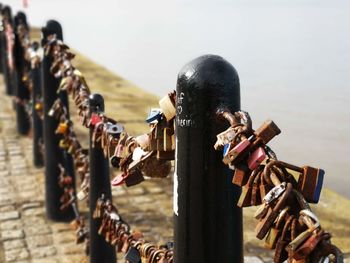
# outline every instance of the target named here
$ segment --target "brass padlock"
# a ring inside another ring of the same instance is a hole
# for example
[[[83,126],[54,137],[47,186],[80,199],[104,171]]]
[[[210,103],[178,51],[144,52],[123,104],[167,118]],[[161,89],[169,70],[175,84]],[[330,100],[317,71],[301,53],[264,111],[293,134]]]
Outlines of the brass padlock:
[[[57,134],[66,134],[68,130],[68,122],[60,122],[55,132]]]
[[[256,137],[262,141],[262,143],[266,145],[269,141],[270,141],[276,136],[281,133],[281,131],[275,123],[271,120],[268,120],[264,122],[262,126],[258,128],[255,132]]]
[[[164,128],[164,136],[163,134],[164,139],[163,146],[164,146],[163,150],[166,151],[172,151],[174,147],[173,146],[172,138],[173,134],[173,130],[172,132],[171,128]]]
[[[175,100],[176,93],[175,92],[170,93],[162,98],[159,102],[160,107],[167,121],[169,121],[173,119],[176,115]]]

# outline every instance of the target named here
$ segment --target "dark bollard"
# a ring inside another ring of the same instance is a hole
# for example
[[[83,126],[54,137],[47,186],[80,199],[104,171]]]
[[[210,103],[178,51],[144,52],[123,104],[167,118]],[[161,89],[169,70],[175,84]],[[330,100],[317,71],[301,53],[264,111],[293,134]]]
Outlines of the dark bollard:
[[[44,112],[43,132],[45,145],[44,148],[45,175],[46,199],[46,209],[47,217],[52,220],[65,222],[73,220],[75,218],[73,209],[70,207],[64,211],[60,211],[60,198],[64,190],[58,186],[58,180],[60,172],[58,164],[64,165],[68,174],[71,175],[74,181],[74,174],[66,167],[67,161],[63,152],[59,147],[59,137],[54,133],[58,125],[59,121],[47,115],[57,97],[57,90],[60,83],[60,79],[56,78],[51,74],[50,69],[52,62],[52,57],[45,55],[41,64],[42,88]],[[48,35],[55,34],[62,39],[62,30],[58,22],[50,20],[42,30],[42,34],[43,38],[42,42],[45,43]]]
[[[90,128],[90,146],[89,151],[90,155],[90,179],[89,200],[90,212],[89,216],[90,228],[90,263],[99,263],[116,262],[115,248],[107,243],[101,235],[98,235],[98,230],[101,224],[101,219],[93,219],[93,212],[95,209],[97,200],[103,193],[108,199],[112,200],[109,172],[109,161],[104,157],[103,150],[100,145],[96,145],[96,147],[92,147],[92,142],[93,128]],[[103,112],[104,110],[104,100],[102,96],[98,94],[92,94],[89,99],[90,109],[90,113]]]
[[[2,59],[3,53],[3,45],[2,36],[4,32],[3,20],[1,18],[0,20],[0,73],[3,73]],[[0,14],[2,14],[3,10],[3,6],[0,2]]]
[[[1,35],[2,51],[1,57],[2,59],[2,67],[3,71],[6,94],[8,95],[12,95],[13,94],[13,90],[14,80],[11,67],[10,68],[9,57],[9,47],[10,43],[8,42],[7,33],[8,29],[14,28],[13,27],[12,9],[8,6],[6,6],[2,9],[3,25],[3,31]]]
[[[17,98],[17,102],[15,106],[16,114],[17,132],[22,135],[28,135],[30,128],[30,119],[28,114],[26,111],[24,101],[28,102],[30,99],[30,94],[29,87],[27,87],[24,78],[26,72],[29,72],[30,67],[30,63],[25,60],[25,51],[22,45],[19,34],[19,30],[27,32],[29,35],[29,29],[26,18],[25,14],[22,12],[18,12],[14,19],[15,23],[14,24],[15,42],[14,48],[15,68],[13,77],[15,78],[15,87],[14,94]]]
[[[178,75],[177,88],[177,111],[176,128],[177,138],[176,171],[174,177],[174,196],[175,230],[174,237],[175,241],[174,262],[179,263],[199,262],[204,263],[218,262],[222,263],[235,262],[243,262],[243,255],[242,210],[236,206],[240,193],[240,188],[232,184],[233,171],[226,167],[222,161],[222,152],[214,150],[216,135],[229,127],[228,123],[223,120],[219,120],[216,114],[218,110],[227,110],[234,112],[240,109],[240,92],[239,79],[236,71],[233,66],[219,56],[207,55],[198,58],[185,65]]]
[[[32,122],[33,144],[33,162],[36,167],[42,167],[44,162],[43,158],[43,154],[40,143],[43,143],[43,126],[41,118],[38,114],[37,110],[42,110],[35,107],[41,107],[38,99],[40,99],[42,95],[41,82],[41,73],[40,64],[36,64],[31,70],[31,79],[33,84],[32,97],[32,113],[33,111],[32,118]],[[36,52],[39,47],[39,43],[35,42],[33,44],[33,48]],[[38,102],[38,104],[35,103]]]

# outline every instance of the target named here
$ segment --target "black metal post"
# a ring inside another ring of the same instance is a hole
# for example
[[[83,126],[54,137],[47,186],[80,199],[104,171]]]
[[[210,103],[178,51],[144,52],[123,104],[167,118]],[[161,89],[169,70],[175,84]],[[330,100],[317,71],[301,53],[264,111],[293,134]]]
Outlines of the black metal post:
[[[6,94],[8,95],[12,95],[13,93],[13,80],[10,67],[9,68],[9,64],[8,57],[9,59],[8,44],[9,44],[7,40],[6,29],[7,25],[13,25],[12,12],[11,8],[9,6],[5,6],[2,10],[3,22],[3,31],[1,35],[2,49],[2,56],[1,54],[2,62],[2,66],[4,78],[4,82],[6,87]]]
[[[32,118],[32,122],[33,144],[33,162],[36,167],[42,167],[44,163],[43,154],[40,143],[44,143],[43,138],[43,124],[41,119],[37,112],[36,106],[36,102],[40,103],[38,100],[42,97],[41,78],[41,69],[39,64],[34,66],[31,70],[31,80],[33,85],[32,96],[32,113],[33,111]],[[39,47],[39,43],[34,42],[32,47],[36,52]]]
[[[2,44],[3,40],[2,39],[4,31],[3,21],[1,18],[0,23],[0,73],[3,73],[2,59],[3,53],[3,42]],[[2,15],[3,10],[3,6],[0,2],[0,14]]]
[[[67,160],[64,153],[59,147],[59,137],[54,133],[58,125],[59,121],[49,116],[48,113],[54,102],[57,97],[57,90],[60,83],[60,79],[56,78],[51,74],[50,69],[52,62],[52,57],[49,55],[45,55],[41,64],[42,86],[44,113],[43,131],[45,144],[44,149],[45,155],[44,159],[45,165],[46,208],[47,218],[57,221],[72,221],[75,217],[74,212],[71,207],[64,211],[60,211],[60,198],[64,190],[59,187],[58,182],[60,171],[58,165],[59,163],[66,166]],[[42,42],[44,44],[46,43],[48,35],[56,34],[57,38],[62,39],[62,29],[59,23],[51,19],[42,30],[43,37]],[[65,167],[69,175],[71,175],[74,180],[74,175]]]
[[[222,153],[214,150],[214,146],[217,134],[223,131],[228,127],[228,123],[217,118],[216,111],[225,109],[234,112],[240,109],[240,92],[239,79],[236,71],[231,64],[219,56],[207,55],[193,60],[183,67],[178,76],[177,86],[176,149],[176,169],[174,177],[175,249],[175,263],[185,263],[196,262],[207,263],[218,262],[222,263],[235,262],[243,262],[243,255],[242,210],[236,206],[240,193],[240,188],[231,184],[233,171],[228,169],[222,162]]]
[[[95,209],[97,200],[103,192],[106,197],[111,200],[111,189],[109,173],[109,161],[104,157],[103,150],[99,145],[92,147],[92,142],[93,126],[90,129],[90,145],[89,149],[90,165],[90,179],[89,200],[90,212],[89,216],[90,226],[90,263],[109,263],[116,262],[115,248],[107,243],[102,236],[98,235],[98,230],[101,224],[101,219],[93,219],[93,212]],[[102,96],[98,94],[92,94],[89,99],[90,109],[90,113],[97,112],[104,112],[104,100]]]
[[[20,26],[25,27],[21,30],[25,30],[29,34],[29,27],[27,23],[26,15],[22,12],[18,12],[14,19],[15,23],[14,30],[15,40],[14,51],[15,69],[13,73],[14,75],[16,87],[15,85],[14,95],[15,95],[17,99],[17,103],[15,104],[16,114],[17,132],[22,135],[27,135],[30,129],[30,119],[28,114],[26,111],[24,101],[29,102],[30,98],[30,94],[29,87],[27,87],[23,76],[29,72],[30,66],[29,62],[25,60],[25,51],[22,45],[18,30]]]

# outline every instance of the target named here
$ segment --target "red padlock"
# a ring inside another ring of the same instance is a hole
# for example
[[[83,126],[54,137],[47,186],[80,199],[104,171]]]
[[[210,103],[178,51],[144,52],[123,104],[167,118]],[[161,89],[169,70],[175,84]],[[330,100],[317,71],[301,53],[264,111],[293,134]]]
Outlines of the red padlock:
[[[119,186],[125,183],[125,180],[127,177],[128,176],[123,173],[120,173],[122,174],[118,174],[111,182],[111,185],[114,186]]]
[[[250,170],[255,170],[261,163],[266,158],[266,154],[264,149],[262,147],[258,147],[253,153],[251,153],[247,160],[247,163]]]

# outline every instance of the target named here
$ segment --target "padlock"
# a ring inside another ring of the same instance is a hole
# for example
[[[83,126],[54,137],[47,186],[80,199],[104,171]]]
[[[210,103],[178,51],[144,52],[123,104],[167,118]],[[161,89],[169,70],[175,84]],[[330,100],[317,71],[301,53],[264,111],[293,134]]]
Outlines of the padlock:
[[[124,130],[124,126],[118,123],[113,124],[109,122],[107,122],[106,125],[106,131],[108,134],[112,134],[114,135],[122,133]]]
[[[263,170],[262,172],[260,175],[261,179],[260,177],[260,183],[259,187],[260,191],[259,190],[260,194],[261,200],[264,200],[265,196],[269,193],[274,186],[274,185],[269,184],[265,181],[264,172]],[[264,169],[265,166],[261,166],[264,167],[261,169]]]
[[[259,147],[253,151],[249,156],[247,160],[247,163],[250,170],[254,170],[265,160],[266,156],[265,150],[261,147]]]
[[[276,244],[275,256],[274,257],[274,262],[283,262],[288,259],[288,254],[286,250],[285,249],[288,244],[291,240],[291,237],[289,236],[288,235],[291,225],[292,222],[294,218],[294,216],[290,216],[287,220],[283,228],[282,233]]]
[[[59,142],[59,148],[66,150],[69,148],[69,145],[65,139],[61,139]]]
[[[159,102],[160,107],[164,115],[167,120],[168,121],[172,120],[176,115],[175,100],[175,92],[173,92],[163,97]]]
[[[146,120],[147,123],[153,123],[160,120],[162,117],[162,110],[157,108],[152,108],[150,111],[148,116]]]
[[[232,179],[232,183],[239,186],[243,186],[243,185],[247,184],[249,178],[252,172],[245,164],[237,164],[235,167],[234,174]]]
[[[96,124],[101,122],[102,120],[100,116],[98,115],[100,114],[95,113],[91,113],[91,115],[90,119],[88,123],[88,127],[94,127]]]
[[[233,163],[233,164],[237,163],[238,159],[241,157],[248,151],[251,144],[250,140],[251,139],[254,137],[250,137],[250,139],[246,139],[243,140],[231,149],[230,148],[225,156],[224,155],[223,162],[226,164]]]
[[[259,221],[257,225],[255,230],[257,239],[263,239],[266,235],[268,231],[271,227],[273,223],[278,215],[280,211],[284,206],[292,192],[292,185],[289,183],[287,183],[285,188],[283,191],[281,196],[279,196],[277,201],[274,207],[267,205],[268,209],[266,215],[261,219]],[[264,201],[266,204],[266,197],[269,195],[266,195]],[[274,196],[278,196],[277,194],[274,194]],[[275,189],[271,190],[272,191]]]
[[[276,246],[277,241],[282,232],[284,223],[286,222],[286,218],[288,218],[288,212],[290,209],[290,207],[288,206],[281,211],[276,220],[276,221],[269,231],[265,239],[265,243],[264,246],[269,249],[274,249]]]
[[[240,207],[246,207],[251,205],[252,192],[252,188],[254,180],[256,176],[256,173],[252,174],[247,183],[247,184],[242,187],[242,191],[239,199],[237,203],[237,206]]]
[[[137,143],[143,150],[148,151],[150,142],[150,138],[149,138],[148,134],[144,134],[142,135],[141,135],[135,138],[135,139]]]
[[[42,111],[43,109],[43,103],[41,102],[36,102],[35,105],[35,110],[38,111]]]
[[[324,235],[324,231],[319,229],[312,232],[312,235],[307,238],[304,243],[299,246],[293,253],[292,255],[295,260],[301,260],[307,258],[315,249],[320,241],[324,238],[323,233]]]
[[[118,168],[120,167],[120,162],[121,158],[120,158],[115,155],[114,155],[110,157],[110,162],[113,167]]]
[[[142,169],[143,174],[148,177],[155,178],[164,178],[168,176],[170,174],[171,170],[171,162],[166,160],[160,160],[156,158],[157,157],[153,155],[145,161],[141,169]]]
[[[325,172],[324,170],[315,168],[308,166],[299,167],[291,164],[280,161],[275,160],[270,162],[266,167],[275,166],[282,168],[286,168],[300,173],[297,184],[297,190],[302,193],[302,194],[309,203],[318,203],[321,191]],[[265,173],[266,179],[269,182],[270,179],[268,178],[269,172]],[[270,170],[272,169],[267,169]]]
[[[306,166],[303,167],[303,172],[299,177],[297,186],[299,191],[300,191],[308,202],[313,203],[318,203],[320,196],[323,184],[324,177],[325,173],[324,170]]]
[[[125,185],[128,187],[130,187],[138,184],[144,181],[144,178],[142,172],[138,169],[134,169],[130,171],[128,171],[128,175],[125,179]]]
[[[68,122],[60,122],[55,132],[57,134],[66,134],[66,133],[68,130]]]
[[[77,194],[78,201],[79,200],[81,201],[87,198],[88,196],[89,190],[89,186],[87,185],[83,188],[83,186],[81,189]]]
[[[224,145],[229,144],[235,140],[237,134],[235,128],[231,127],[228,128],[228,129],[221,133],[216,136],[217,138],[217,140],[214,146],[214,149],[217,150],[218,150],[224,146]]]
[[[141,256],[139,252],[135,247],[131,246],[130,247],[126,254],[125,255],[125,260],[126,260],[130,263],[141,263]]]
[[[257,206],[261,204],[262,204],[262,200],[260,194],[260,186],[261,174],[262,170],[255,175],[255,176],[252,187],[251,204],[251,206]]]
[[[262,141],[262,143],[266,145],[267,143],[273,139],[273,138],[281,133],[281,131],[275,123],[271,120],[268,120],[264,122],[262,126],[258,128],[255,132],[256,137]]]
[[[149,141],[149,151],[153,151],[157,150],[157,144],[156,131],[156,127],[158,126],[154,126],[153,128],[152,126],[150,133],[148,133]]]
[[[174,160],[175,158],[175,150],[170,150],[172,151],[157,151],[157,155],[156,155],[158,160]]]
[[[111,185],[114,186],[119,186],[123,184],[124,184],[125,180],[125,179],[127,176],[127,174],[123,173],[118,174],[111,182]]]
[[[172,151],[173,149],[172,139],[173,131],[169,128],[164,128],[164,133],[163,138],[164,136],[163,148],[164,146],[163,150],[166,151]]]

